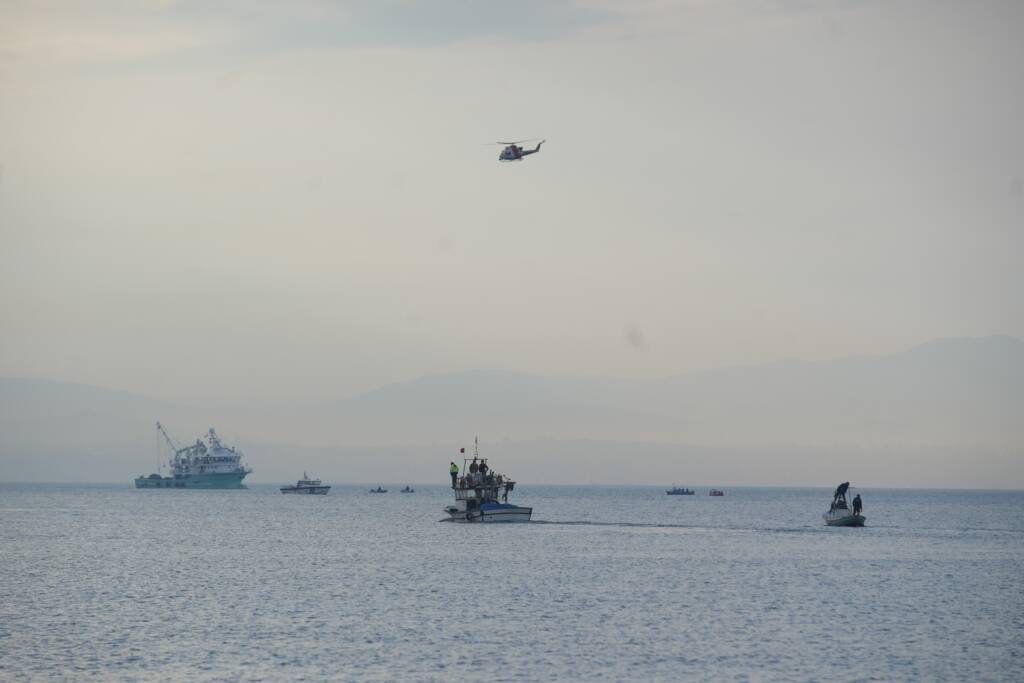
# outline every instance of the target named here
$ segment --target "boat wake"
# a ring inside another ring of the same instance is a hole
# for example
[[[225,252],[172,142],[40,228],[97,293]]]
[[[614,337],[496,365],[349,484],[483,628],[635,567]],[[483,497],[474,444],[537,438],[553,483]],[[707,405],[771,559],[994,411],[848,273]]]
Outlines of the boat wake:
[[[648,523],[630,522],[612,522],[590,521],[583,520],[579,521],[534,520],[530,524],[541,525],[589,526],[614,527],[637,528],[671,528],[694,529],[705,528],[700,526],[679,524]]]
[[[822,527],[782,527],[716,526],[661,523],[625,522],[603,521],[572,520],[532,520],[526,523],[527,525],[574,526],[649,529],[682,529],[694,531],[733,532],[791,533],[822,533],[827,530]],[[449,522],[454,520],[446,518],[437,521],[444,522]]]
[[[612,527],[631,528],[667,528],[696,529],[707,528],[691,525],[647,523],[623,522],[611,522],[589,521],[582,520],[578,521],[536,520],[531,520],[526,524],[535,525],[578,526]],[[440,522],[450,522],[455,520],[449,518],[437,520]]]
[[[818,533],[827,532],[825,528],[816,526],[796,527],[764,527],[742,526],[716,526],[661,523],[621,522],[587,521],[532,520],[529,524],[536,525],[586,526],[630,528],[667,529],[685,529],[693,531],[732,532],[787,533]]]

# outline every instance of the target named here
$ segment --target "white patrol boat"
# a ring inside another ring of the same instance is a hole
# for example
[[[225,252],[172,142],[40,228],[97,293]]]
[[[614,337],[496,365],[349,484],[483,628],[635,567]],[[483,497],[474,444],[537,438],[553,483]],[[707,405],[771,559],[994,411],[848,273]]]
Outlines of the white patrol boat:
[[[695,495],[695,493],[692,489],[684,488],[686,487],[681,488],[673,485],[673,487],[665,492],[668,495]]]
[[[285,486],[280,488],[281,493],[288,494],[326,495],[330,489],[330,485],[323,485],[320,479],[310,479],[304,470],[303,478],[297,481],[296,485]]]
[[[443,509],[450,517],[441,521],[466,522],[529,522],[532,515],[532,508],[508,503],[508,495],[514,488],[515,482],[505,475],[496,473],[490,469],[486,458],[480,458],[478,454],[478,441],[475,440],[474,456],[471,461],[465,457],[461,476],[456,472],[452,471],[452,485],[456,503]]]

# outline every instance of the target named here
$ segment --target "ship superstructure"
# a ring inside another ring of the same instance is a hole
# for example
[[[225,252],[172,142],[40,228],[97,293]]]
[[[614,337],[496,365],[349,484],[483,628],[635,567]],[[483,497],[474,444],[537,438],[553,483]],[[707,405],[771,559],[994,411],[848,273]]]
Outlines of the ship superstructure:
[[[137,488],[213,488],[217,489],[246,488],[241,482],[253,470],[242,463],[243,454],[239,450],[224,445],[212,427],[208,431],[204,439],[197,439],[194,445],[179,447],[158,421],[156,426],[159,433],[171,448],[172,454],[167,464],[171,475],[152,474],[147,477],[141,476],[134,481]]]

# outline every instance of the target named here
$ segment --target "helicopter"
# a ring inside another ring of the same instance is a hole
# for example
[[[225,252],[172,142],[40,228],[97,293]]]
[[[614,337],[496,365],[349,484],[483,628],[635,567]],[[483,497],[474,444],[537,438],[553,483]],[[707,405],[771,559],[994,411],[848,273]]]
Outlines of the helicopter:
[[[546,141],[542,138],[537,144],[535,148],[531,150],[525,150],[518,143],[528,142],[536,139],[528,139],[509,142],[497,142],[492,144],[507,145],[500,154],[498,160],[503,162],[512,161],[520,161],[526,156],[539,152],[542,144]]]

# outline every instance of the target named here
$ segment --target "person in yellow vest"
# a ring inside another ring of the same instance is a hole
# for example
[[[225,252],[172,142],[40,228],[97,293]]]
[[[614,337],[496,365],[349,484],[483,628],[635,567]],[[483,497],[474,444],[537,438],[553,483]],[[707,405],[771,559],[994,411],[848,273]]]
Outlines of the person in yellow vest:
[[[452,482],[452,489],[456,488],[457,477],[459,472],[459,467],[454,462],[450,462],[450,474]]]

